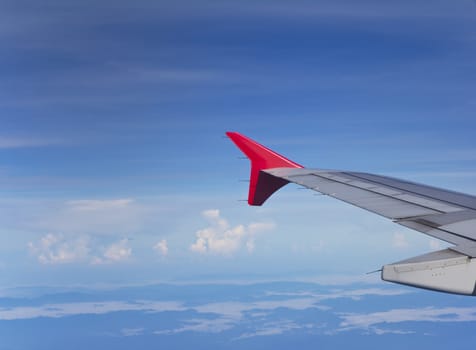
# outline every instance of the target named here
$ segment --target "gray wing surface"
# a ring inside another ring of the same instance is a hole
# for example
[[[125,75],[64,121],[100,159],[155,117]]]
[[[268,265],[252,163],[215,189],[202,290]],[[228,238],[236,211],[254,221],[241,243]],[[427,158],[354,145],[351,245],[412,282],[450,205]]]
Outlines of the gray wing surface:
[[[474,196],[384,176],[365,173],[303,168],[274,168],[262,170],[267,173],[354,205],[387,218],[401,225],[424,233],[430,236],[446,241],[455,245],[451,249],[471,257],[476,257],[476,197]]]
[[[286,158],[272,150],[237,132],[227,132],[227,135],[235,144],[251,161],[250,185],[248,195],[248,205],[260,206],[278,189],[290,182],[298,184],[385,217],[399,224],[453,244],[454,246],[391,264],[384,265],[380,271],[383,280],[437,291],[476,296],[476,197],[474,196],[389,177],[365,173],[305,168],[301,165]]]

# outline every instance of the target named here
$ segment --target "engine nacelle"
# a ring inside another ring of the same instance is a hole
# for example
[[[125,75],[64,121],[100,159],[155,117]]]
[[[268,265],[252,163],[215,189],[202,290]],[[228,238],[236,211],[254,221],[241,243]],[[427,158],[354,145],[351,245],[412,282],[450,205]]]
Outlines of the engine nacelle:
[[[469,295],[476,295],[476,258],[471,258],[465,255],[449,249],[442,250],[419,256],[395,263],[383,266],[381,276],[383,280],[427,289],[451,293]]]

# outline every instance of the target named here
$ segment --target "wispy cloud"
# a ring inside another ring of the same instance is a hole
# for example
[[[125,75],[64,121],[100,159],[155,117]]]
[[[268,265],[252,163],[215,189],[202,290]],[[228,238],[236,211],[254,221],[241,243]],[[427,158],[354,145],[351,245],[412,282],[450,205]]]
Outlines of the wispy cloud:
[[[115,199],[90,199],[70,200],[59,203],[54,203],[54,207],[50,208],[42,217],[36,219],[35,228],[70,233],[84,232],[90,234],[112,235],[119,234],[125,235],[138,230],[143,224],[144,218],[147,214],[147,209],[142,206],[133,199],[129,198],[119,198]]]
[[[123,77],[128,81],[135,80],[138,82],[174,83],[185,83],[189,84],[194,83],[228,83],[239,82],[242,76],[240,76],[228,71],[209,70],[201,69],[189,69],[171,68],[167,69],[163,68],[157,68],[131,67],[127,70],[128,76]]]
[[[285,1],[262,2],[250,4],[250,6],[245,6],[237,5],[232,7],[228,6],[227,9],[239,14],[256,15],[267,17],[275,17],[306,20],[305,19],[327,18],[340,19],[363,19],[367,20],[378,19],[420,18],[440,18],[456,16],[471,18],[470,4],[466,4],[458,6],[451,6],[445,3],[429,4],[401,1],[397,3],[383,3],[372,1],[361,1],[357,7],[353,1],[312,1],[302,0],[297,3],[291,4]]]
[[[67,202],[67,204],[72,210],[77,211],[101,211],[118,209],[122,209],[128,206],[133,203],[133,199],[126,198],[124,199],[97,200],[72,200]]]
[[[247,225],[242,224],[231,227],[227,220],[221,217],[219,209],[211,209],[202,212],[202,216],[210,222],[210,226],[196,232],[196,241],[190,246],[190,250],[194,252],[203,254],[208,253],[223,255],[231,255],[240,249],[244,243],[249,253],[252,253],[255,247],[255,238],[258,233],[271,230],[275,227],[274,223],[268,222],[258,222]]]
[[[60,140],[51,138],[52,139],[47,139],[31,137],[16,137],[0,136],[0,149],[28,148],[50,146],[63,144],[64,142]]]
[[[144,328],[124,328],[122,329],[121,330],[121,334],[126,337],[133,336],[138,336],[143,334],[144,330]]]

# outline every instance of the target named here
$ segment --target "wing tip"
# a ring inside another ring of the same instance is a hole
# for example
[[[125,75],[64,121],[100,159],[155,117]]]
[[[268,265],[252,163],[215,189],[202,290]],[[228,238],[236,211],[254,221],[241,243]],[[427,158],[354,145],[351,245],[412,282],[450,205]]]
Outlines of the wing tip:
[[[273,193],[283,186],[288,183],[288,181],[263,172],[262,170],[281,167],[292,168],[304,168],[299,164],[294,162],[240,133],[229,131],[225,133],[233,142],[248,158],[251,162],[251,170],[248,200],[248,205],[258,206],[262,205]]]
[[[227,131],[226,134],[235,144],[251,161],[260,166],[259,170],[263,170],[280,167],[295,168],[303,168],[303,166],[289,159],[270,149],[246,136],[238,132]]]

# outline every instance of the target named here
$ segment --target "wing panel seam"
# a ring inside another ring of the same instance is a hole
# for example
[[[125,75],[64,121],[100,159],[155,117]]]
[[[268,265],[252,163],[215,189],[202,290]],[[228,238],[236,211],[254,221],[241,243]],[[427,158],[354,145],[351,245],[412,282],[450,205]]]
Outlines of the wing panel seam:
[[[337,180],[331,179],[312,173],[311,173],[307,175],[310,175],[323,179],[335,182],[351,187],[365,191],[380,196],[392,199],[403,203],[407,203],[418,207],[431,210],[442,214],[446,212],[419,204],[415,203],[405,200],[393,197],[392,196],[380,193],[360,187],[342,182]],[[357,206],[359,206],[351,202],[345,201],[346,202]],[[391,218],[399,221],[399,217],[394,217],[396,218]],[[332,197],[335,197],[334,195],[330,194],[328,194]],[[342,200],[342,199],[336,197],[336,200],[337,199]]]
[[[421,197],[422,195],[417,192],[405,189],[398,188],[398,187],[386,184],[375,180],[371,180],[355,175],[355,173],[342,172],[342,173],[356,178],[362,180],[369,182],[372,182],[380,185],[399,190],[400,191],[404,191]],[[433,197],[433,196],[426,195],[422,198],[426,198],[445,203],[458,207],[466,209],[475,210],[475,208],[466,206],[466,205],[459,204],[445,200]],[[409,182],[405,182],[412,185],[416,184]],[[453,193],[460,194],[456,192],[455,192]]]

